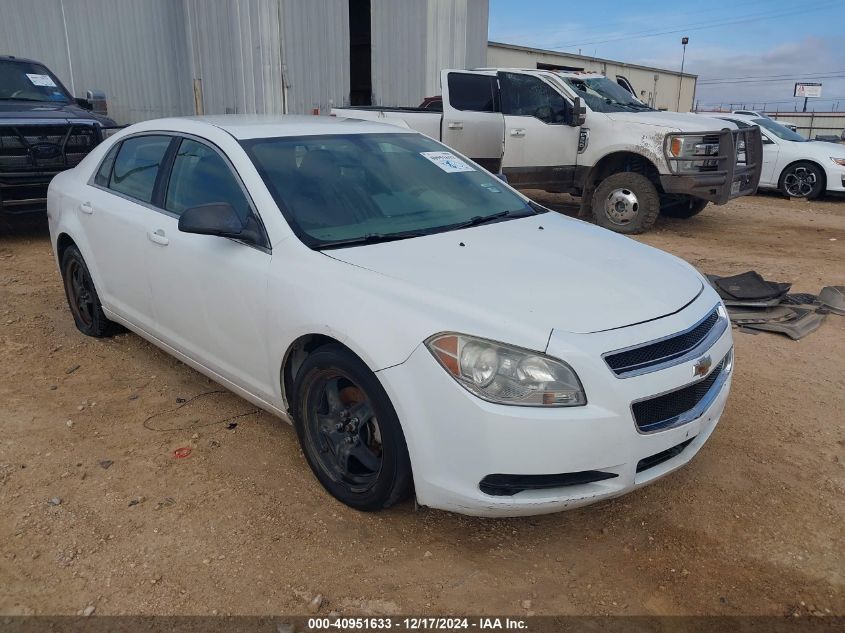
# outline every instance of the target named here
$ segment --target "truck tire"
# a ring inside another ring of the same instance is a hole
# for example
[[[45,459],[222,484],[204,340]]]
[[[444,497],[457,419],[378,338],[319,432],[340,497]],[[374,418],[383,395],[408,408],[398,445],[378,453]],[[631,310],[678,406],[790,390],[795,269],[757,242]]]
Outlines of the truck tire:
[[[709,203],[708,201],[690,197],[685,197],[680,199],[665,200],[661,207],[660,213],[664,216],[673,218],[688,219],[700,213]]]
[[[620,172],[611,175],[600,183],[592,196],[592,208],[594,219],[598,225],[616,232],[626,234],[636,234],[645,232],[653,226],[660,212],[660,197],[654,184],[644,175],[634,172]]]

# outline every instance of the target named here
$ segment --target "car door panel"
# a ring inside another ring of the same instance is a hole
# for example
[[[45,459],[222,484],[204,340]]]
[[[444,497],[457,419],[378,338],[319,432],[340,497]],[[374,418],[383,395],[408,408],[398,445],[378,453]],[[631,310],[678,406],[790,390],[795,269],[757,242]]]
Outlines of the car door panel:
[[[266,341],[266,283],[271,257],[267,248],[229,238],[180,232],[178,216],[186,207],[223,201],[232,197],[236,186],[240,196],[235,202],[243,213],[254,213],[246,195],[229,164],[217,150],[195,140],[185,139],[176,154],[163,202],[166,208],[145,228],[154,252],[148,263],[153,307],[161,339],[225,378],[259,396],[270,399],[275,391],[273,381],[278,375],[278,368],[270,369]],[[214,165],[212,169],[202,169],[203,162]]]
[[[472,159],[489,171],[496,173],[500,171],[503,149],[504,122],[502,114],[498,110],[498,92],[495,76],[488,74],[442,70],[443,110],[441,136],[442,142]]]
[[[521,187],[535,187],[555,191],[568,191],[572,188],[575,172],[580,128],[568,125],[566,121],[572,113],[572,104],[550,85],[538,77],[521,73],[499,72],[499,79],[505,127],[503,170],[511,184]]]
[[[761,178],[760,179],[760,184],[766,186],[773,187],[777,187],[780,172],[783,167],[779,165],[780,149],[779,145],[764,135]]]
[[[78,216],[86,234],[96,262],[101,300],[107,310],[148,331],[152,331],[155,327],[147,268],[148,249],[147,226],[159,214],[148,202],[131,197],[127,192],[145,197],[148,188],[150,200],[159,167],[171,142],[171,137],[159,135],[143,135],[127,139],[115,149],[116,157],[107,173],[100,173],[107,163],[84,188],[78,204]],[[119,191],[111,188],[118,182]]]

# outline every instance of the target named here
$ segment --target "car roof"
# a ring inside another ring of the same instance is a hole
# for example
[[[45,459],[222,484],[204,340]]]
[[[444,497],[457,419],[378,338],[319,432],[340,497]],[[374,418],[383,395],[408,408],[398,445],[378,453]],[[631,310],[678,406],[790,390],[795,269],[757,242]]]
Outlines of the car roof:
[[[410,128],[390,124],[344,117],[305,115],[244,115],[230,114],[167,118],[151,120],[130,126],[129,131],[165,130],[195,133],[203,126],[209,126],[223,130],[238,140],[245,140],[257,138],[292,137],[301,136],[388,133],[418,133]]]
[[[45,66],[42,62],[36,60],[10,55],[0,55],[0,61],[13,61],[25,63],[31,63],[40,65]]]

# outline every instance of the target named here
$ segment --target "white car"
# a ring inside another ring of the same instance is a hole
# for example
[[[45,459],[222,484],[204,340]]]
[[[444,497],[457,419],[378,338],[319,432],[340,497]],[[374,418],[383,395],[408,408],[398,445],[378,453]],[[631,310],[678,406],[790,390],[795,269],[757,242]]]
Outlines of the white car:
[[[733,110],[732,113],[756,118],[763,118],[777,122],[794,132],[797,132],[798,128],[797,124],[787,121],[779,119],[776,120],[761,112],[749,110]]]
[[[759,126],[762,132],[763,148],[763,167],[759,184],[759,189],[777,189],[789,197],[813,199],[825,192],[845,193],[845,148],[841,144],[821,141],[810,141],[771,119],[736,115],[725,115],[720,117],[741,127]]]
[[[469,160],[421,134],[395,126],[327,117],[222,117],[155,120],[133,125],[98,146],[79,166],[56,177],[49,188],[49,231],[73,316],[82,333],[104,337],[120,323],[258,406],[294,423],[309,466],[331,495],[357,509],[372,510],[390,506],[414,492],[421,505],[476,515],[538,514],[579,506],[625,493],[681,467],[695,455],[713,431],[725,406],[733,373],[732,337],[724,306],[702,276],[682,260],[606,230],[545,210]]]

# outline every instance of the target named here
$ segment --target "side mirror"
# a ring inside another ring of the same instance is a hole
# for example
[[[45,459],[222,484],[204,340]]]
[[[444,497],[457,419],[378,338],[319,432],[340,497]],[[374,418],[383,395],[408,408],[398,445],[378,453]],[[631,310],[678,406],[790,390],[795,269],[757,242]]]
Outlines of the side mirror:
[[[105,93],[100,90],[86,90],[86,98],[76,98],[75,101],[81,107],[87,110],[103,115],[107,115],[108,113],[107,102]]]
[[[569,126],[576,127],[580,127],[585,124],[587,115],[586,106],[580,97],[575,97],[573,101],[573,112],[572,119]]]
[[[212,203],[188,208],[179,216],[178,228],[181,232],[205,235],[211,235],[225,237],[240,237],[246,227],[244,222],[232,206],[228,203]]]

